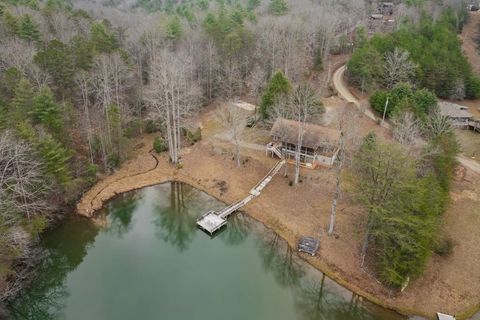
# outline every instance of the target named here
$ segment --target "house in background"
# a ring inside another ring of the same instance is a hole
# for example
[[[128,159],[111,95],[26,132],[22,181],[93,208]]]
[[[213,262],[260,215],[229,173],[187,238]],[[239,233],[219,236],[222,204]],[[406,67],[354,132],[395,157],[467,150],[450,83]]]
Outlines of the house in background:
[[[331,167],[334,163],[338,154],[339,131],[322,126],[311,124],[306,124],[304,128],[304,133],[301,145],[300,160],[302,166],[309,168],[317,168],[321,166]],[[272,142],[267,145],[267,152],[271,154],[285,159],[290,162],[294,162],[298,143],[299,130],[301,129],[302,123],[293,120],[281,119],[276,120],[271,130]]]
[[[445,101],[439,101],[438,104],[441,114],[451,120],[453,126],[459,128],[469,128],[469,122],[473,120],[473,115],[468,112],[468,107],[463,106],[453,103]]]
[[[394,6],[395,6],[393,2],[384,2],[379,5],[379,12],[384,15],[393,15],[394,11]]]

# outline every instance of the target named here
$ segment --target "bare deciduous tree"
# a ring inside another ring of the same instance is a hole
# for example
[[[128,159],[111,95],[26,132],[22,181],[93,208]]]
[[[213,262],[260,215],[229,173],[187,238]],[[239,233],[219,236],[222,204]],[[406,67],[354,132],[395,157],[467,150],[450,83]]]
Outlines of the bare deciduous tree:
[[[293,116],[300,124],[298,132],[295,156],[295,174],[294,183],[296,186],[299,182],[300,173],[301,153],[303,145],[303,136],[304,138],[306,124],[316,115],[320,113],[323,109],[321,103],[318,99],[313,89],[309,86],[304,84],[297,87],[292,96],[292,112]]]
[[[76,75],[75,81],[80,90],[81,97],[80,98],[82,106],[83,104],[84,128],[87,136],[87,140],[89,148],[89,153],[90,161],[92,164],[94,163],[92,141],[93,141],[92,132],[92,128],[90,114],[90,91],[91,83],[90,85],[91,80],[90,75],[86,72],[81,72]]]
[[[415,145],[420,137],[421,133],[420,124],[419,120],[416,118],[412,112],[407,111],[393,117],[392,121],[393,133],[394,138],[402,145],[407,147],[411,147]]]
[[[450,133],[453,129],[451,121],[448,117],[442,115],[438,109],[434,110],[429,116],[428,120],[425,127],[425,134],[431,137],[436,137],[446,133]]]
[[[340,133],[340,137],[338,147],[338,151],[335,163],[335,173],[336,177],[335,182],[335,188],[334,197],[332,203],[328,235],[332,235],[334,231],[336,220],[337,206],[341,191],[341,180],[343,167],[349,164],[349,161],[361,142],[357,124],[355,120],[355,112],[348,108],[341,113],[338,121],[337,128]]]
[[[8,39],[0,42],[0,71],[4,71],[10,68],[15,68],[24,76],[30,79],[37,87],[41,87],[47,84],[48,80],[48,75],[41,70],[34,62],[33,60],[37,52],[33,44],[16,38]]]
[[[244,113],[240,108],[230,104],[226,106],[219,111],[218,116],[220,120],[228,130],[230,135],[229,139],[231,139],[235,146],[235,156],[236,166],[240,168],[241,162],[240,147],[240,143],[239,136],[245,127],[246,123],[246,117]]]
[[[384,78],[385,84],[388,88],[392,88],[396,84],[402,82],[409,82],[413,75],[415,71],[416,66],[410,59],[410,55],[408,51],[399,48],[395,48],[393,52],[386,53],[384,70],[385,68]]]
[[[96,118],[92,119],[102,131],[100,137],[100,141],[104,166],[107,170],[108,166],[108,155],[112,154],[113,150],[119,149],[118,143],[120,131],[118,128],[113,128],[118,126],[113,124],[117,120],[112,118],[112,107],[118,108],[119,123],[123,124],[127,123],[131,112],[127,98],[129,92],[132,86],[132,72],[118,52],[110,54],[103,54],[95,59],[90,83],[92,87],[91,91],[94,96],[95,105],[103,111],[95,113]],[[115,152],[119,156],[120,150],[116,150]],[[113,142],[117,141],[117,145]]]
[[[0,209],[1,219],[4,224],[13,225],[19,214],[24,216],[29,219],[50,207],[44,198],[48,190],[45,177],[43,176],[41,164],[35,156],[33,149],[25,143],[15,138],[11,132],[7,131],[0,134]]]
[[[175,52],[168,49],[161,49],[153,56],[150,67],[150,83],[145,94],[147,100],[153,112],[162,120],[166,127],[170,158],[173,164],[177,164],[180,160],[179,153],[181,146],[181,136],[182,120],[189,115],[190,111],[197,105],[199,91],[197,87],[190,78],[192,65],[191,61],[192,57],[182,52]]]

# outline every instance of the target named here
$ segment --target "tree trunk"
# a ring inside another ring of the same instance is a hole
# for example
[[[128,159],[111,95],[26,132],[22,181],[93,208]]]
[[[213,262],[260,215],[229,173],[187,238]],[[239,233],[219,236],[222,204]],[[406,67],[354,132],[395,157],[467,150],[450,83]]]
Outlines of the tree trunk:
[[[303,143],[304,129],[306,122],[306,116],[304,116],[302,123],[301,121],[301,126],[299,127],[297,143],[295,155],[295,174],[294,183],[296,186],[299,182],[300,174],[300,164],[301,152]]]
[[[364,240],[362,245],[361,256],[361,267],[363,268],[369,244],[370,238],[370,223],[367,228]]]
[[[240,148],[238,139],[237,134],[236,124],[234,124],[233,127],[233,137],[235,145],[235,154],[236,166],[239,167],[241,166],[240,157]]]
[[[336,178],[336,187],[333,201],[331,211],[330,221],[328,233],[329,236],[333,235],[336,218],[337,204],[340,195],[341,187],[341,173],[344,161],[344,153],[345,145],[343,132],[340,132],[340,142],[339,151],[337,157]]]

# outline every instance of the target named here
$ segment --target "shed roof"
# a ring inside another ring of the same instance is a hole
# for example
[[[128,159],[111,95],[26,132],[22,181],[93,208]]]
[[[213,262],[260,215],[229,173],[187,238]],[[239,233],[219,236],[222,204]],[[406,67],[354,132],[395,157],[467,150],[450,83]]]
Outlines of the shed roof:
[[[383,19],[383,14],[371,14],[370,17],[372,19],[379,20]]]
[[[450,118],[471,118],[474,116],[467,111],[468,107],[463,106],[453,103],[445,101],[440,101],[438,104],[441,114]]]
[[[317,125],[307,123],[305,126],[305,130],[302,145],[308,148],[317,149],[322,146],[329,146],[337,144],[340,136],[338,131],[333,129]],[[271,134],[284,142],[297,145],[298,141],[298,132],[302,122],[280,118],[275,121],[271,131]]]

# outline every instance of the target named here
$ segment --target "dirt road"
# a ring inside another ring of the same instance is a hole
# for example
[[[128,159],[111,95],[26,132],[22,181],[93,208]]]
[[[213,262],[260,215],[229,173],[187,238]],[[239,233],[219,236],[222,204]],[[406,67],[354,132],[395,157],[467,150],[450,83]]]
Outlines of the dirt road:
[[[334,87],[339,97],[350,103],[353,103],[358,108],[367,116],[372,120],[376,120],[375,115],[371,111],[367,109],[361,108],[361,103],[353,94],[345,83],[344,78],[344,74],[346,70],[346,65],[344,65],[336,70],[333,76],[332,81]],[[477,173],[480,173],[480,165],[479,163],[464,156],[460,155],[456,158],[458,162],[465,167]]]
[[[375,121],[377,121],[376,116],[369,110],[362,108],[362,104],[360,102],[353,94],[348,88],[344,80],[344,74],[346,70],[346,65],[343,65],[334,72],[332,79],[333,84],[338,96],[348,102],[353,104],[363,112],[366,116]]]

